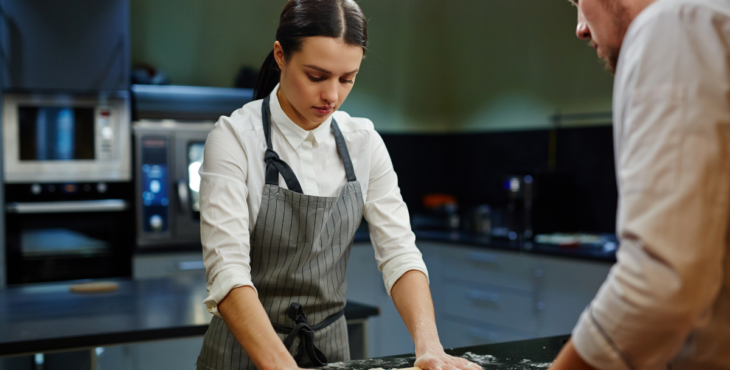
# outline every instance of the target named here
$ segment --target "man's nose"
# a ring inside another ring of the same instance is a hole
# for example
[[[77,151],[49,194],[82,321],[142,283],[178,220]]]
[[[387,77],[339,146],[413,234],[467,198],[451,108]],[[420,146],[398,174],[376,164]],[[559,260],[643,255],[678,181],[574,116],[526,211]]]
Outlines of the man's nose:
[[[588,24],[583,16],[582,11],[581,13],[579,9],[578,14],[578,18],[576,30],[576,35],[579,39],[584,40],[591,40],[591,33]]]

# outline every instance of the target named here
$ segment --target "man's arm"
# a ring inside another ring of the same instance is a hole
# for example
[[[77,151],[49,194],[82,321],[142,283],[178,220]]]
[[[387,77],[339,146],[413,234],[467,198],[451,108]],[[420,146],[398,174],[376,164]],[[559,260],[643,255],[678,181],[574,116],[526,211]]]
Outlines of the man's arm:
[[[585,362],[578,354],[571,339],[565,345],[555,360],[550,369],[555,370],[596,370]]]
[[[730,206],[730,109],[726,95],[728,90],[727,49],[725,38],[716,24],[718,13],[693,2],[671,2],[671,7],[660,1],[639,16],[628,32],[622,48],[616,80],[615,111],[617,120],[616,161],[620,194],[617,227],[621,245],[617,253],[617,262],[594,300],[582,315],[572,337],[572,347],[568,347],[556,366],[569,362],[573,347],[582,360],[598,369],[626,369],[665,368],[679,352],[692,332],[699,330],[708,324],[724,278]]]

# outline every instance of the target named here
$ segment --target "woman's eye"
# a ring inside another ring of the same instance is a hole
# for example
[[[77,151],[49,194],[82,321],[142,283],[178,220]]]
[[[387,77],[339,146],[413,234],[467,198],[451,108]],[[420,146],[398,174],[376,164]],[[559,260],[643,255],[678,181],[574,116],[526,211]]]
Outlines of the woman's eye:
[[[350,79],[340,79],[341,83],[346,83],[353,84],[354,82],[354,80]]]
[[[316,82],[320,82],[325,80],[327,78],[314,76],[312,75],[308,75],[308,77],[311,81]]]

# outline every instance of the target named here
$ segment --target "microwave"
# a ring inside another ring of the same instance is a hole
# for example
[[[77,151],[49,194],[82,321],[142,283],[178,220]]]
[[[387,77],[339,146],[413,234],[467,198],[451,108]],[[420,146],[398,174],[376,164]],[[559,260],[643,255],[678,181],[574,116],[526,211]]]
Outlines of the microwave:
[[[3,94],[3,145],[5,183],[127,182],[131,180],[130,106],[129,91],[99,93],[95,95],[47,94],[21,94],[11,93]]]
[[[170,120],[160,121],[140,121],[133,124],[135,155],[137,238],[137,247],[142,248],[174,248],[200,246],[200,216],[199,193],[200,179],[198,171],[203,161],[204,146],[208,133],[215,125],[211,122],[186,123]]]

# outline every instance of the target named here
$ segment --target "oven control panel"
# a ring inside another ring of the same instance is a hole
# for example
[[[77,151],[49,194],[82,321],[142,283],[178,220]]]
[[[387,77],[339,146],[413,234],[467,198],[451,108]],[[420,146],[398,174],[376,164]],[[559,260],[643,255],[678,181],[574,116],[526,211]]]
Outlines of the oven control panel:
[[[170,202],[169,181],[168,150],[170,144],[168,138],[163,136],[146,136],[141,141],[141,171],[140,175],[141,187],[142,231],[146,234],[161,234],[170,232],[169,221]]]
[[[103,107],[97,110],[96,125],[96,149],[97,159],[102,160],[114,160],[115,142],[115,133],[113,111],[107,107]]]

